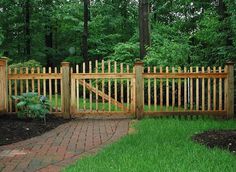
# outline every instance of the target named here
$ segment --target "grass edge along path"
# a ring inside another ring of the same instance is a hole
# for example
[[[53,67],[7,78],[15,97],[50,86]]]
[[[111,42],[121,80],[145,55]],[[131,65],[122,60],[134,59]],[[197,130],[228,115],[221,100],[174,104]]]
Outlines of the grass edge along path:
[[[134,125],[136,131],[113,144],[108,146],[94,155],[83,157],[74,164],[63,170],[65,172],[74,172],[78,171],[87,172],[113,172],[120,171],[125,172],[148,171],[178,171],[182,172],[193,171],[209,171],[220,172],[225,171],[230,172],[236,171],[236,156],[227,151],[216,148],[210,149],[204,146],[194,142],[191,138],[194,134],[213,129],[236,129],[236,121],[233,120],[227,121],[208,119],[189,120],[181,119],[168,119],[166,118],[162,119],[145,119],[139,122]]]

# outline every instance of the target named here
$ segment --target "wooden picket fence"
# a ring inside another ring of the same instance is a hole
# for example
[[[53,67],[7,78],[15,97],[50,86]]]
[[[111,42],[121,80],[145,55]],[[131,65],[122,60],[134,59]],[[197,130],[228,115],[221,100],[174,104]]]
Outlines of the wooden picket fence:
[[[234,76],[233,71],[234,67],[234,63],[227,63],[224,68],[220,67],[207,68],[201,67],[180,68],[158,67],[144,67],[143,62],[138,62],[132,67],[128,65],[118,64],[117,62],[103,61],[89,62],[87,72],[85,62],[80,66],[70,67],[69,63],[63,61],[60,68],[32,68],[8,69],[6,59],[0,59],[0,92],[2,97],[0,103],[0,112],[9,113],[13,113],[17,112],[16,102],[10,96],[17,95],[27,92],[36,92],[47,97],[51,103],[51,107],[50,112],[56,114],[66,117],[86,115],[123,115],[127,116],[134,115],[138,118],[145,116],[174,115],[217,115],[231,117],[234,115]]]

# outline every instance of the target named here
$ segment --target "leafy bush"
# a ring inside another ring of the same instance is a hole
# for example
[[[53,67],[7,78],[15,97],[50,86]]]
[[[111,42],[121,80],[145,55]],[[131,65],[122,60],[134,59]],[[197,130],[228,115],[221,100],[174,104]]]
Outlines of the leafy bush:
[[[25,67],[23,68],[29,67],[27,68],[31,68],[35,67],[33,68],[42,67],[42,65],[40,64],[41,63],[35,60],[30,60],[25,62],[16,63],[9,65],[9,68],[13,68],[11,69],[16,68],[20,68]]]
[[[84,61],[82,57],[76,56],[69,56],[71,57],[67,57],[64,61],[66,62],[70,62],[71,65],[75,66],[75,65],[83,63],[83,61]]]
[[[139,57],[139,44],[136,42],[127,42],[125,43],[121,43],[117,44],[114,48],[114,53],[110,56],[108,58],[109,60],[114,61],[121,62],[125,64],[134,64],[135,60],[135,59]]]
[[[45,123],[46,121],[46,114],[50,113],[49,112],[50,105],[46,97],[42,96],[38,96],[38,95],[39,94],[30,92],[28,93],[24,93],[20,96],[12,96],[13,99],[17,101],[17,106],[18,110],[17,114],[19,118],[23,118],[44,119]]]

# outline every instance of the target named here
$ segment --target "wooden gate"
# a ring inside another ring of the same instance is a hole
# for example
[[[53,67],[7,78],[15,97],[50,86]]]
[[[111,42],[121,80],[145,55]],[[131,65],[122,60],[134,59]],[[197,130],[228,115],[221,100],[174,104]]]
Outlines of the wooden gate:
[[[106,62],[103,61],[99,64],[97,60],[95,63],[89,62],[89,66],[87,69],[88,72],[86,72],[86,67],[84,62],[82,68],[77,65],[75,70],[71,69],[71,114],[74,115],[100,115],[98,114],[107,115],[130,115],[134,113],[134,74],[130,70],[129,65],[118,64],[115,62],[111,63],[110,61]]]
[[[6,73],[7,69],[7,63],[6,59],[0,59],[0,112],[6,112],[7,110],[7,71]]]

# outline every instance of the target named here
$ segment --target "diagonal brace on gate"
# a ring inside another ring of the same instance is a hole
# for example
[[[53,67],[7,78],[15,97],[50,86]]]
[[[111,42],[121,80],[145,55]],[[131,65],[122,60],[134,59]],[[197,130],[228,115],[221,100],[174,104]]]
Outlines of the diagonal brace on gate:
[[[104,98],[104,99],[109,101],[110,99],[111,103],[111,104],[115,105],[123,110],[128,111],[130,110],[121,103],[108,95],[92,86],[84,80],[79,80],[79,82],[81,85],[85,84],[85,87],[90,91],[91,91],[96,94],[97,93],[100,97]]]

